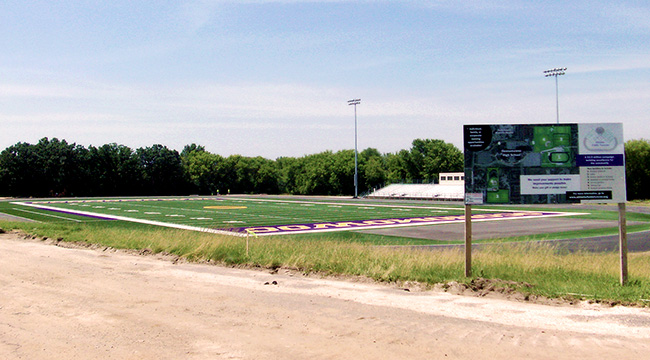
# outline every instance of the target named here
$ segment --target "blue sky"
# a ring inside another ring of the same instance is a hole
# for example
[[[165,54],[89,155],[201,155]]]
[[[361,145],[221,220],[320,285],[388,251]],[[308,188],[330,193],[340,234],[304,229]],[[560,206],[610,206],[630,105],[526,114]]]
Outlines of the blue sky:
[[[359,150],[372,146],[383,153],[408,149],[414,138],[442,139],[462,149],[462,124],[552,123],[556,121],[555,80],[543,76],[543,70],[567,66],[567,74],[559,77],[560,122],[572,123],[597,122],[623,122],[626,140],[650,137],[650,4],[646,1],[342,1],[256,0],[138,1],[41,1],[3,0],[0,8],[0,150],[19,142],[35,143],[42,137],[55,137],[85,146],[118,143],[134,148],[162,144],[180,151],[185,144],[197,143],[214,153],[275,158],[354,148],[354,109],[346,104],[348,99],[361,98],[358,110]]]

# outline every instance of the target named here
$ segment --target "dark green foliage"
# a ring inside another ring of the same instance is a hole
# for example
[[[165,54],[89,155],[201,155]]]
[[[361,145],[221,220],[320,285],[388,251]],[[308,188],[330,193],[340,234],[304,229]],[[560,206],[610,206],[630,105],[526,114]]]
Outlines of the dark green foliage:
[[[53,139],[44,138],[37,144],[18,143],[0,153],[0,196],[100,196],[163,195],[249,193],[323,195],[352,195],[354,191],[354,150],[327,151],[298,158],[284,157],[272,160],[261,157],[246,157],[239,155],[224,157],[206,151],[204,146],[193,144],[185,146],[181,153],[159,144],[135,150],[114,143],[88,148]],[[359,189],[362,193],[389,182],[406,181],[434,181],[441,171],[459,171],[462,167],[462,155],[456,147],[441,140],[416,139],[410,151],[404,150],[394,154],[381,154],[377,149],[369,148],[358,153]]]
[[[180,155],[176,150],[171,150],[161,144],[157,144],[150,147],[137,149],[136,154],[139,159],[142,172],[143,195],[177,195],[186,194],[188,189],[184,170],[181,161]]]
[[[626,178],[627,196],[629,200],[640,199],[650,199],[650,174],[650,141],[643,139],[626,141],[625,146]]]
[[[109,196],[139,195],[142,190],[141,185],[142,169],[140,161],[132,149],[125,146],[113,143],[104,145],[98,148],[90,146],[89,151],[89,155],[90,161],[89,166],[90,180],[90,193],[98,195]]]
[[[0,153],[0,175],[1,195],[28,196],[45,196],[82,194],[86,192],[88,176],[88,150],[74,144],[69,144],[64,140],[43,138],[35,145],[21,143],[11,146]]]

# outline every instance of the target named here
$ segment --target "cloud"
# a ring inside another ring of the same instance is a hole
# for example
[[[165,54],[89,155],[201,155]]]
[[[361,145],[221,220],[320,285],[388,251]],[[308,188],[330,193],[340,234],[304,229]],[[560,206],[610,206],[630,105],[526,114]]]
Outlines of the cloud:
[[[650,58],[650,54],[629,54],[621,55],[612,54],[608,55],[603,55],[599,60],[589,63],[578,64],[572,67],[570,71],[576,73],[587,73],[611,71],[620,71],[637,70],[650,69],[650,62],[648,62],[648,58]]]
[[[625,29],[635,29],[643,31],[645,34],[650,28],[650,22],[647,20],[650,19],[650,7],[635,6],[624,2],[615,2],[602,8],[602,16],[610,20],[611,27],[613,26]]]
[[[73,87],[57,85],[39,85],[17,84],[0,84],[0,98],[74,98],[82,96],[83,92],[79,89]]]

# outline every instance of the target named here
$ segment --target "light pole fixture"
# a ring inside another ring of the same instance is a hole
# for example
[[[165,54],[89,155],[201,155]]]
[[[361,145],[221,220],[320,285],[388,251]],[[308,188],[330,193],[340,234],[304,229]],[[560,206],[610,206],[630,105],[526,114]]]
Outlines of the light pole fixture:
[[[559,107],[558,86],[558,76],[563,75],[564,75],[567,69],[568,68],[553,68],[555,69],[550,69],[543,72],[545,75],[545,77],[551,77],[551,76],[555,77],[556,89],[556,108],[557,124],[559,124]]]
[[[355,190],[354,199],[358,198],[358,161],[357,138],[357,113],[356,106],[360,103],[361,99],[353,99],[348,101],[348,105],[353,105],[354,107],[355,123],[355,163],[354,184]]]

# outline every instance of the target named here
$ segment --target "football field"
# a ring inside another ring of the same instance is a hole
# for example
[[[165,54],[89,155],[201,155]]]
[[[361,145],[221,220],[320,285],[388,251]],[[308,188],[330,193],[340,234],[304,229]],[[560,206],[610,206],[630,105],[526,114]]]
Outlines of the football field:
[[[405,204],[375,203],[346,199],[311,199],[284,197],[233,196],[215,197],[129,198],[52,200],[12,202],[14,214],[30,214],[45,217],[50,221],[102,221],[119,220],[168,227],[241,236],[251,234],[260,235],[272,235],[321,231],[342,231],[377,228],[427,225],[464,221],[464,207],[459,204]],[[513,218],[559,216],[569,214],[556,212],[516,211],[485,209],[473,209],[473,221],[501,220]]]

